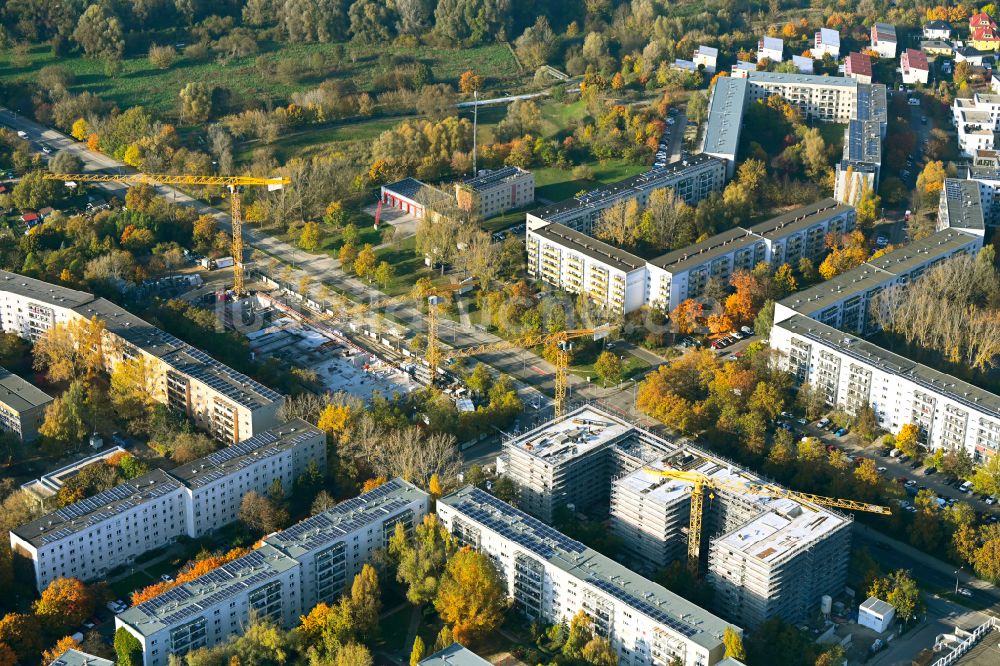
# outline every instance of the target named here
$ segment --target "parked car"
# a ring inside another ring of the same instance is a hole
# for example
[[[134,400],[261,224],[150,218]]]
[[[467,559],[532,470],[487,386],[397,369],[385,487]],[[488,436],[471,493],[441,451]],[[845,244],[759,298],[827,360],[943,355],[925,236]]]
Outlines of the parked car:
[[[885,248],[889,244],[889,240],[883,236],[878,236],[876,239],[876,246],[879,248]]]
[[[161,581],[168,583],[174,582],[174,578],[168,574],[165,573],[160,576]]]
[[[883,466],[879,466],[881,467],[877,467],[877,470],[878,474],[883,475],[887,472],[887,468]]]
[[[838,428],[834,433],[835,436],[841,437],[847,434],[848,430],[845,428]]]
[[[905,454],[901,454],[903,455],[899,456],[898,461],[901,463],[905,463],[909,461],[910,457]]]
[[[745,336],[749,337],[754,335],[754,330],[748,326],[743,325],[740,329],[740,330]]]
[[[959,589],[958,587],[958,593],[963,596],[968,597],[972,597],[973,595],[972,591],[969,589],[964,587],[960,587]]]
[[[990,495],[992,496],[987,497],[985,501],[986,505],[992,505],[996,503],[997,499],[995,495]]]
[[[808,424],[808,420],[805,418],[799,418],[795,420],[799,425],[803,425],[804,426]]]
[[[918,469],[922,466],[922,462],[918,460],[914,460],[910,465],[911,469]]]
[[[932,475],[937,471],[936,467],[931,466],[933,467],[928,467],[921,472],[926,476],[928,476]]]
[[[817,427],[822,429],[826,427],[830,422],[829,418],[824,417],[817,422]]]

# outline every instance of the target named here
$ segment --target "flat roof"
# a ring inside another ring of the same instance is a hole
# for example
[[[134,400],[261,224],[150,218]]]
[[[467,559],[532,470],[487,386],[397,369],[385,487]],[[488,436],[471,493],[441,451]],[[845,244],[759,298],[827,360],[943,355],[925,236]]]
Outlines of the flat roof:
[[[246,555],[219,567],[194,580],[170,589],[117,615],[117,618],[145,637],[205,612],[214,606],[244,591],[258,588],[298,565],[297,561],[266,543]]]
[[[52,402],[53,398],[26,380],[4,368],[0,367],[0,403],[19,414]]]
[[[748,80],[740,77],[720,77],[716,82],[711,98],[702,150],[707,153],[736,156],[738,150],[744,110],[747,97]]]
[[[94,296],[88,293],[71,289],[0,269],[0,290],[17,294],[52,305],[71,309],[94,300]]]
[[[877,614],[883,617],[894,611],[894,607],[890,604],[876,597],[870,597],[860,604],[860,609],[867,610]]]
[[[874,164],[881,164],[881,130],[879,121],[861,120],[850,120],[846,132],[843,154],[843,159],[852,162],[866,162]]]
[[[707,650],[717,649],[722,643],[722,635],[727,627],[738,628],[609,558],[564,535],[540,521],[473,486],[467,486],[437,500],[487,528],[515,542],[522,548],[624,604],[655,622],[662,624]]]
[[[788,498],[778,498],[770,502],[765,512],[748,522],[717,538],[715,542],[768,566],[777,565],[793,554],[808,549],[834,531],[848,525],[849,521],[843,517],[814,505],[800,503]]]
[[[980,388],[962,380],[896,354],[859,337],[844,332],[803,315],[796,315],[774,325],[794,334],[831,347],[855,359],[911,381],[927,390],[944,395],[969,408],[1000,419],[1000,396]]]
[[[181,482],[158,468],[146,474],[47,514],[14,529],[11,532],[36,547],[65,538],[92,525],[112,517],[129,509],[182,488]]]
[[[453,643],[453,644],[426,657],[418,662],[422,666],[491,666],[489,662],[463,646],[459,643]]]
[[[675,273],[683,271],[693,267],[701,265],[718,257],[763,239],[745,228],[737,227],[720,233],[694,245],[667,253],[648,262],[662,269]]]
[[[113,661],[92,655],[76,649],[68,649],[58,657],[48,666],[115,666]]]
[[[558,223],[552,223],[531,231],[530,233],[561,246],[610,265],[625,272],[630,272],[644,267],[646,262],[641,258],[602,241]]]
[[[634,429],[632,425],[614,418],[602,412],[589,407],[584,407],[570,413],[559,419],[547,422],[541,426],[507,442],[505,446],[518,449],[547,464],[556,465],[572,458],[584,455],[628,433]]]
[[[776,216],[748,228],[750,232],[769,238],[778,234],[783,235],[808,228],[819,222],[853,210],[852,206],[846,205],[831,197],[827,197],[814,203],[798,207],[785,213]]]
[[[180,480],[188,487],[197,489],[260,460],[272,457],[282,452],[296,447],[307,440],[319,436],[324,436],[323,432],[301,419],[294,419],[270,430],[265,431],[241,442],[229,445],[204,457],[173,469],[168,474]]]
[[[783,305],[803,314],[813,314],[856,293],[862,293],[881,286],[893,280],[899,275],[908,273],[915,267],[930,262],[939,257],[946,257],[976,241],[976,237],[971,234],[954,229],[945,229],[918,241],[914,241],[903,247],[811,287],[791,295],[779,302]]]
[[[645,191],[669,186],[669,182],[683,175],[687,170],[696,170],[717,158],[701,153],[689,156],[683,160],[652,168],[648,171],[595,189],[534,212],[534,216],[545,221],[559,222],[561,216],[580,207],[602,208],[604,203],[615,200],[633,191]]]
[[[477,190],[520,175],[530,173],[512,165],[495,170],[486,172],[474,177],[469,178],[463,181],[462,185],[471,189]]]
[[[947,178],[944,183],[944,204],[947,210],[949,227],[965,229],[985,230],[985,222],[978,182],[970,180],[963,180]]]
[[[415,500],[427,501],[428,494],[401,478],[395,478],[360,496],[344,501],[325,511],[305,519],[292,526],[265,539],[266,543],[292,558],[297,558],[325,544],[333,543],[342,537],[398,511]]]
[[[789,85],[795,84],[800,85],[811,85],[834,86],[848,88],[855,88],[859,85],[855,79],[848,77],[810,74],[757,71],[748,72],[748,77],[752,82],[765,84],[769,83]]]

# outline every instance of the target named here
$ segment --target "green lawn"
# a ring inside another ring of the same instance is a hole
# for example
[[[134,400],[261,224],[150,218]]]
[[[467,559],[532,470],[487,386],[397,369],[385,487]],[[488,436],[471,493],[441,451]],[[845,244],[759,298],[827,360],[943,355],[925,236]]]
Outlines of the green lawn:
[[[140,571],[135,573],[110,584],[110,586],[117,598],[127,602],[128,603],[132,592],[145,587],[156,582],[152,577]]]
[[[360,141],[370,143],[383,132],[394,127],[404,119],[403,117],[379,117],[316,129],[306,128],[286,134],[267,146],[274,151],[275,157],[281,164],[293,157],[306,158],[316,153],[327,152],[332,145]],[[260,145],[256,142],[240,143],[240,149],[236,156],[237,162],[245,162],[251,159],[253,150]]]
[[[649,363],[631,354],[626,354],[623,364],[623,371],[622,376],[624,381],[628,379],[633,375],[644,370],[649,367]],[[592,382],[601,386],[601,381],[598,377],[593,362],[572,365],[570,371],[579,376],[584,377],[590,377]]]
[[[560,201],[571,197],[583,190],[591,190],[601,185],[618,181],[630,177],[648,170],[650,166],[633,164],[621,159],[614,159],[592,165],[593,179],[574,179],[571,169],[561,169],[554,167],[548,167],[535,170],[536,198],[546,199],[553,202]]]
[[[588,117],[586,103],[581,99],[571,103],[564,103],[548,99],[541,104],[543,134],[547,137],[554,136],[565,130],[571,123],[580,122]]]
[[[515,79],[519,76],[512,55],[506,46],[499,44],[459,49],[420,47],[410,48],[382,44],[368,45],[345,44],[347,56],[341,63],[334,60],[336,44],[288,44],[262,43],[260,57],[273,64],[286,58],[305,64],[314,53],[327,55],[326,71],[313,72],[299,82],[280,81],[274,76],[261,76],[253,66],[257,55],[234,59],[224,65],[211,57],[196,61],[182,56],[167,70],[155,69],[144,55],[123,60],[121,73],[113,78],[106,76],[103,61],[76,57],[56,57],[46,44],[31,48],[22,66],[13,66],[11,49],[0,51],[0,81],[34,80],[39,69],[47,65],[60,65],[72,72],[76,79],[69,89],[74,92],[91,91],[123,108],[141,104],[163,115],[174,116],[178,110],[178,91],[189,82],[196,81],[227,88],[240,100],[251,104],[264,100],[285,103],[293,92],[315,87],[325,79],[352,79],[359,90],[372,91],[374,80],[386,70],[378,61],[382,53],[412,57],[430,65],[436,80],[455,82],[463,71],[472,69],[486,78],[487,83]],[[176,41],[172,35],[153,35],[149,41],[167,44]]]

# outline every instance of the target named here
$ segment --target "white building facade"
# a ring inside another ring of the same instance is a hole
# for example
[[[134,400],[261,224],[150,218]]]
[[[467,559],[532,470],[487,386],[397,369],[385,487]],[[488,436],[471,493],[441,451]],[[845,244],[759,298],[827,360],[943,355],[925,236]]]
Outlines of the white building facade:
[[[242,496],[253,490],[264,495],[275,480],[280,480],[285,493],[290,493],[295,479],[313,462],[321,469],[326,465],[325,433],[299,420],[295,420],[168,472],[157,470],[38,518],[9,532],[12,551],[33,563],[37,589],[41,592],[55,578],[70,577],[85,581],[98,580],[117,567],[129,564],[144,553],[176,541],[181,535],[196,538],[236,520]]]
[[[534,201],[534,174],[518,167],[511,166],[492,171],[482,172],[477,176],[456,184],[456,199],[460,208],[473,212],[481,219],[486,219],[503,213],[508,210],[527,206]]]
[[[441,520],[461,542],[489,556],[501,572],[516,607],[529,618],[551,623],[568,622],[581,610],[593,619],[595,633],[608,638],[623,666],[666,666],[676,659],[686,666],[712,666],[724,658],[725,649],[721,638],[727,626],[741,634],[741,630],[606,557],[561,534],[547,525],[474,487],[470,486],[437,500],[437,511]]]
[[[398,522],[410,531],[428,513],[430,497],[425,493],[399,478],[369,492],[268,537],[263,545],[247,555],[125,611],[116,617],[116,628],[124,628],[140,642],[143,666],[165,666],[170,655],[181,656],[197,648],[213,646],[245,631],[251,615],[270,619],[285,628],[291,628],[320,601],[333,603],[377,549],[386,547]]]

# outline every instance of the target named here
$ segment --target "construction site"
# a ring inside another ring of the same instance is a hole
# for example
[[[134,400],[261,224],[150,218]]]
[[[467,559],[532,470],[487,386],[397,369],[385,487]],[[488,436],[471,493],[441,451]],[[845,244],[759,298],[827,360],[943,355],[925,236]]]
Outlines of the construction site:
[[[693,574],[705,577],[714,590],[716,611],[731,621],[750,629],[775,616],[792,623],[818,621],[817,633],[828,623],[831,601],[845,594],[852,517],[835,509],[887,513],[886,508],[852,501],[798,493],[776,485],[683,439],[670,441],[597,407],[584,406],[526,433],[506,441],[497,468],[517,483],[519,507],[549,522],[558,508],[563,506],[597,520],[606,520],[610,529],[621,541],[632,568],[653,573],[674,560],[686,561]]]

